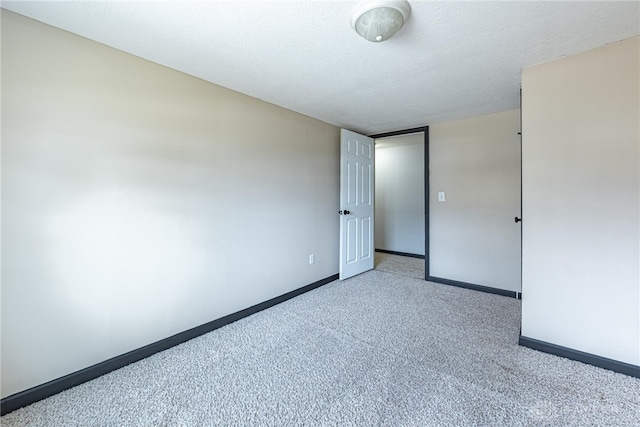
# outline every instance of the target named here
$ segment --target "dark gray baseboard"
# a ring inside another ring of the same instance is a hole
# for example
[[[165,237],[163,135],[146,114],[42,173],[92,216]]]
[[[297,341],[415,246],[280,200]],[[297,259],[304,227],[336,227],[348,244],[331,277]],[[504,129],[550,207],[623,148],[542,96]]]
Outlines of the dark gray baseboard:
[[[428,276],[426,280],[437,283],[453,286],[485,292],[509,297],[513,298],[520,299],[522,294],[519,292],[512,291],[496,288],[479,285],[463,282],[447,279],[432,276]]]
[[[376,252],[378,252],[396,255],[410,257],[414,258],[425,259],[425,255],[414,254],[410,253],[394,251],[382,249],[375,249]]]
[[[3,415],[81,384],[165,350],[231,323],[271,307],[309,291],[339,279],[338,273],[316,282],[229,315],[223,317],[129,352],[115,357],[78,371],[26,390],[4,398],[0,400],[0,414]]]
[[[640,366],[630,364],[584,352],[561,346],[530,338],[524,336],[520,336],[519,341],[519,345],[543,352],[548,353],[602,368],[634,377],[640,378]]]

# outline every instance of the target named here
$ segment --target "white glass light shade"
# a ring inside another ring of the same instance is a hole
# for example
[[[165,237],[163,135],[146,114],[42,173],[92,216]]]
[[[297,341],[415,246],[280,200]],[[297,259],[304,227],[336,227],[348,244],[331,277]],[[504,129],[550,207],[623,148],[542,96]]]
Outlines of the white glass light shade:
[[[380,42],[388,39],[394,35],[403,25],[409,16],[411,9],[409,3],[405,0],[370,0],[363,3],[359,4],[353,12],[351,19],[351,26],[358,34],[367,40],[373,42]]]

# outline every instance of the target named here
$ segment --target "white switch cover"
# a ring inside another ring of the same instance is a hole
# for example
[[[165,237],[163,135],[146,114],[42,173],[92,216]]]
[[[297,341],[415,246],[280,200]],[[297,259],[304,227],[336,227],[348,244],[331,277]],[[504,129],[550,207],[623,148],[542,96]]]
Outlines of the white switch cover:
[[[315,259],[314,254],[309,254],[309,265],[315,264],[314,263]]]
[[[446,200],[445,192],[441,191],[439,192],[438,193],[438,202],[445,202]]]

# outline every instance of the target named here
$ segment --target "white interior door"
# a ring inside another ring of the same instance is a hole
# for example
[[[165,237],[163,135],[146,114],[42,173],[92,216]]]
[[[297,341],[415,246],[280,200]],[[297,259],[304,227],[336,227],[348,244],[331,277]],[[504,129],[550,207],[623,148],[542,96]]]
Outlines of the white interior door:
[[[341,165],[340,188],[340,261],[339,276],[342,280],[372,269],[374,264],[374,139],[347,130],[341,129]]]

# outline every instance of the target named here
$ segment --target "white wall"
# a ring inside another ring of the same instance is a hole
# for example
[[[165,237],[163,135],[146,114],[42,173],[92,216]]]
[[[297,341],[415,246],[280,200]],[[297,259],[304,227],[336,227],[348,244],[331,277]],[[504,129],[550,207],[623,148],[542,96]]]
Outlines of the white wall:
[[[523,238],[524,246],[522,335],[531,338],[636,365],[640,365],[640,229],[640,132],[639,128],[640,106],[640,37],[627,40],[523,70]]]
[[[430,276],[518,292],[521,290],[521,260],[520,225],[514,222],[514,217],[520,216],[520,124],[519,109],[467,119],[430,125],[429,169],[430,173]],[[438,192],[445,192],[445,202],[438,202]]]
[[[375,219],[375,248],[420,255],[425,255],[425,211],[424,188],[424,132],[376,139],[376,170]]]
[[[331,126],[2,10],[2,398],[338,273],[339,129]],[[315,253],[315,265],[308,265],[308,254]]]

